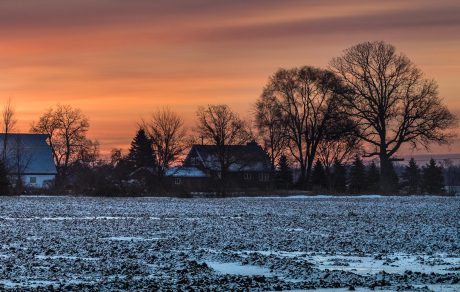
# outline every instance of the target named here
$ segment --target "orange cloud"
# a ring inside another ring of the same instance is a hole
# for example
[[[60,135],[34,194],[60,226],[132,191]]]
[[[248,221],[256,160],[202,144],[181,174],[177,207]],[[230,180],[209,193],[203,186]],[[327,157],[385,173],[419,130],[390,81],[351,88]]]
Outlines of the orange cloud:
[[[294,0],[217,1],[213,0],[186,1],[172,0],[144,1],[100,0],[39,0],[35,1],[1,1],[0,7],[0,101],[12,98],[17,110],[20,130],[26,131],[45,109],[57,103],[68,103],[81,108],[91,119],[90,137],[99,139],[103,150],[128,145],[134,133],[138,121],[160,107],[169,105],[182,114],[189,128],[193,127],[196,106],[211,103],[227,103],[245,117],[250,117],[251,106],[260,93],[269,75],[280,67],[307,65],[327,67],[329,60],[351,45],[364,40],[385,40],[392,43],[417,63],[427,76],[438,81],[441,96],[454,112],[460,113],[460,84],[457,80],[460,72],[460,17],[460,4],[455,0],[432,1],[426,0],[372,2],[356,0],[349,1],[329,0],[300,1]],[[437,152],[460,151],[460,144],[449,148],[436,148]]]

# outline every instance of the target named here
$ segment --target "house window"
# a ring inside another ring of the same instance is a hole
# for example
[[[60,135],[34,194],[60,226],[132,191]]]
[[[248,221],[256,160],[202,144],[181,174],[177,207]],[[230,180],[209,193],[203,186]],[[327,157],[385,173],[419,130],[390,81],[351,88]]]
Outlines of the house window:
[[[251,180],[251,174],[249,173],[244,173],[244,177],[243,175],[244,180]]]
[[[34,184],[36,183],[36,177],[30,177],[29,179],[29,183]]]
[[[181,178],[175,178],[174,180],[174,184],[179,185],[182,183],[181,180]]]

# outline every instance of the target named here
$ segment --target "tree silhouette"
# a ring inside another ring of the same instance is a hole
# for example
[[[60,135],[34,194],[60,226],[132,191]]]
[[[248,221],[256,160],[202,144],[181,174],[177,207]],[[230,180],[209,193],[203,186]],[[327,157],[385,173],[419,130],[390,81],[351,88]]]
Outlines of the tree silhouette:
[[[408,165],[405,168],[403,175],[403,186],[405,187],[408,194],[418,194],[420,191],[421,177],[421,173],[420,169],[413,158],[411,158]]]
[[[354,194],[361,193],[365,190],[366,186],[365,180],[366,181],[365,167],[362,160],[361,159],[357,154],[351,166],[349,174],[349,191]]]
[[[263,96],[268,96],[275,97],[280,108],[285,128],[285,134],[287,137],[287,147],[290,153],[300,166],[300,177],[299,181],[301,186],[307,187],[319,145],[325,137],[327,130],[331,128],[330,120],[337,120],[337,116],[340,106],[340,98],[336,93],[341,91],[340,86],[341,84],[336,75],[329,71],[307,66],[298,68],[286,69],[279,69],[269,80],[263,91]]]
[[[7,170],[3,160],[0,160],[0,195],[8,195],[9,193],[9,183]]]
[[[128,160],[134,169],[137,169],[141,167],[155,167],[156,163],[155,164],[155,159],[153,151],[152,142],[147,136],[145,131],[141,126],[138,130],[134,138],[131,143],[128,156]]]
[[[327,179],[325,170],[320,160],[316,160],[316,161],[313,168],[311,178],[311,182],[314,188],[325,189],[327,186]]]
[[[331,61],[331,67],[343,80],[348,89],[344,93],[344,100],[347,111],[359,127],[359,137],[373,147],[367,153],[367,157],[378,156],[380,160],[381,174],[381,191],[386,192],[391,192],[393,188],[391,162],[395,153],[399,150],[402,145],[407,143],[415,147],[419,146],[428,147],[430,142],[447,143],[453,136],[452,132],[448,132],[456,123],[456,118],[442,102],[438,95],[437,85],[435,81],[425,79],[421,71],[404,54],[398,53],[392,45],[380,41],[360,43],[346,50],[341,57],[335,58]]]
[[[42,133],[48,135],[48,144],[50,145],[58,173],[58,181],[61,182],[65,181],[67,174],[67,170],[71,162],[73,162],[77,157],[80,149],[85,146],[86,134],[89,128],[89,119],[82,113],[80,109],[73,108],[68,105],[57,105],[56,108],[51,108],[40,117],[38,122],[33,124],[31,130],[34,133]]]
[[[4,135],[3,144],[2,155],[2,159],[5,164],[7,163],[7,158],[8,148],[7,150],[9,134],[13,132],[15,128],[17,121],[15,117],[15,110],[11,103],[11,99],[8,99],[3,109],[2,116],[2,128]],[[7,164],[5,167],[8,168]]]
[[[143,122],[143,127],[152,143],[154,153],[156,157],[157,174],[162,178],[164,176],[166,169],[182,155],[187,145],[186,142],[186,133],[183,120],[179,115],[168,108],[157,111],[153,114],[151,120],[147,122]]]
[[[374,161],[373,160],[369,166],[368,166],[366,174],[366,185],[367,183],[366,189],[370,192],[374,193],[378,193],[379,192],[380,180],[380,173]]]
[[[424,192],[428,194],[442,194],[444,191],[444,182],[443,171],[442,167],[438,166],[437,165],[434,159],[430,159],[429,163],[423,168],[422,184]]]
[[[271,95],[268,91],[264,91],[264,92],[255,104],[255,115],[256,113],[255,123],[258,133],[261,138],[263,147],[269,156],[273,170],[275,170],[275,163],[280,157],[286,145],[287,137],[285,130],[286,126],[283,120],[281,105],[275,96]]]
[[[292,185],[293,178],[291,169],[288,161],[286,156],[285,155],[281,155],[279,161],[276,174],[276,184],[279,189],[289,189]]]

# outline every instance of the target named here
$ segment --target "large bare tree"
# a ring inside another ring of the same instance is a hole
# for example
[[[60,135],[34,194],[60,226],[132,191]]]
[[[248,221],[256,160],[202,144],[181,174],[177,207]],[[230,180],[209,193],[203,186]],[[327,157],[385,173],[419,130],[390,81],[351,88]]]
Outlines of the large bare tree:
[[[395,47],[382,41],[361,43],[346,49],[342,56],[333,59],[330,64],[333,71],[342,78],[348,89],[344,95],[348,113],[356,122],[359,126],[359,138],[371,145],[366,154],[369,157],[376,156],[380,157],[381,175],[381,186],[383,191],[389,190],[391,171],[391,161],[402,145],[407,143],[415,147],[421,146],[427,148],[430,142],[447,143],[452,136],[452,132],[447,131],[455,124],[456,118],[442,102],[438,95],[438,88],[435,81],[426,79],[421,72],[407,56],[396,51]]]
[[[282,115],[282,109],[278,99],[268,91],[264,91],[255,104],[255,125],[258,131],[258,135],[262,141],[265,150],[270,158],[272,169],[275,170],[275,165],[279,158],[282,154],[286,146],[287,140],[287,136],[285,132],[286,127]]]
[[[152,142],[153,149],[157,164],[157,172],[160,177],[164,176],[166,169],[171,166],[171,164],[178,160],[183,153],[187,145],[186,140],[186,132],[183,120],[179,115],[168,108],[164,108],[155,112],[149,121],[144,121],[142,125]]]
[[[253,138],[250,133],[246,124],[237,114],[232,111],[228,105],[209,105],[205,107],[199,107],[197,111],[197,132],[204,142],[216,146],[218,163],[220,168],[220,181],[221,193],[225,194],[229,168],[236,163],[235,159],[237,159],[231,151],[231,145],[241,145],[247,143]]]
[[[86,140],[86,135],[89,128],[89,119],[84,115],[80,109],[74,108],[68,105],[58,105],[54,108],[51,108],[44,113],[39,119],[37,123],[32,123],[31,131],[35,133],[42,133],[48,135],[48,142],[51,148],[58,172],[59,179],[65,180],[69,164],[78,158],[78,153],[87,145]]]
[[[308,182],[315,157],[319,146],[324,137],[331,120],[335,119],[340,107],[341,100],[337,94],[341,89],[339,80],[332,72],[312,67],[306,66],[304,67],[278,70],[270,79],[264,90],[264,95],[274,96],[280,105],[282,117],[285,124],[285,132],[288,137],[287,147],[300,168],[301,174],[299,182],[302,187],[308,186]]]

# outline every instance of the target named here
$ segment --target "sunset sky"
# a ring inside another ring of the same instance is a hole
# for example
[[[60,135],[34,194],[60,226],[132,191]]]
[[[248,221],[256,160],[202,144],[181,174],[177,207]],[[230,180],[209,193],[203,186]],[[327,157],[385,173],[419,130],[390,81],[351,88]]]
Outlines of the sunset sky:
[[[383,40],[391,43],[411,58],[428,77],[438,81],[440,94],[453,112],[460,116],[460,0],[363,1],[321,0],[316,1],[266,0],[241,1],[201,0],[194,1],[162,0],[38,0],[0,1],[0,107],[9,97],[15,105],[19,131],[29,131],[30,125],[46,109],[58,103],[71,105],[82,109],[91,121],[90,138],[99,139],[103,152],[115,147],[127,147],[135,133],[137,123],[142,118],[147,118],[154,110],[167,105],[184,116],[188,129],[193,127],[197,105],[227,103],[244,118],[250,119],[252,106],[270,75],[279,68],[306,65],[326,67],[332,57],[339,56],[344,49],[359,42],[371,40]],[[433,147],[437,153],[460,152],[459,140],[452,147]]]

